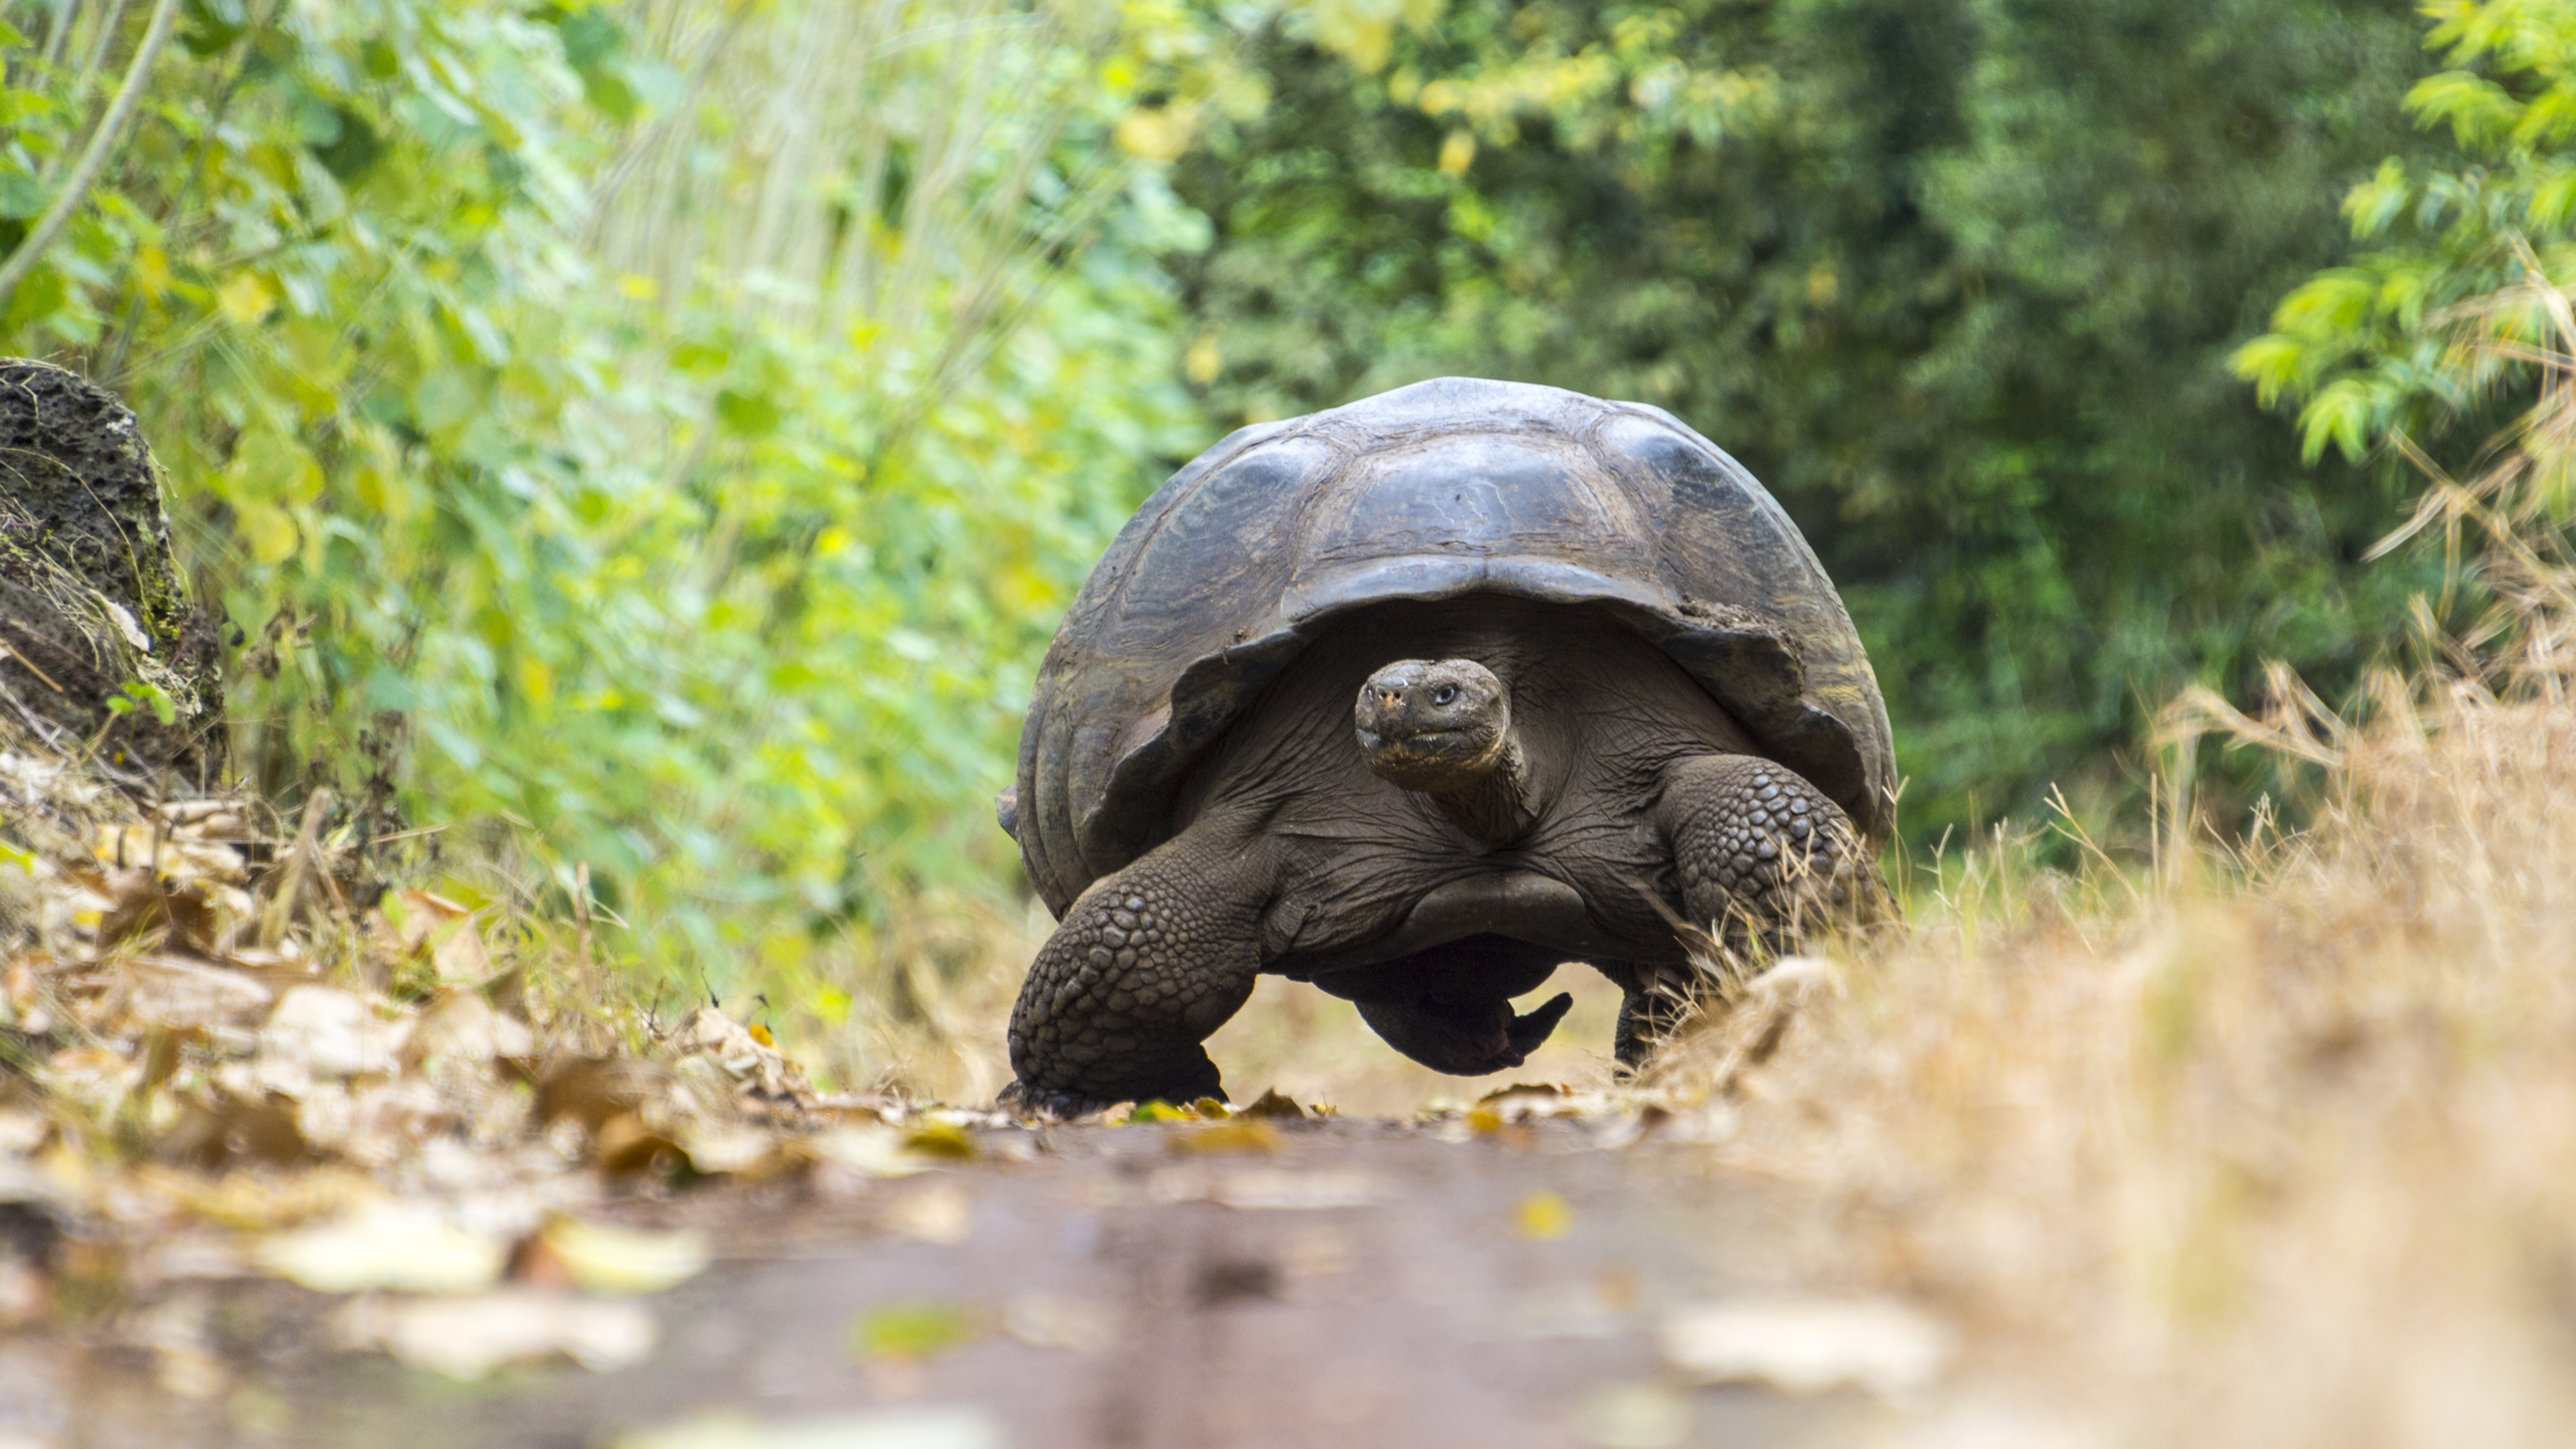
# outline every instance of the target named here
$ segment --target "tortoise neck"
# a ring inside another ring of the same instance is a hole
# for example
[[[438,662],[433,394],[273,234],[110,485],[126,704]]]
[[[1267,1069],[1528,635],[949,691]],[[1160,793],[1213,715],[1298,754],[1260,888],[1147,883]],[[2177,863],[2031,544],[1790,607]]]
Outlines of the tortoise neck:
[[[1425,792],[1448,820],[1481,845],[1499,847],[1518,839],[1535,823],[1537,816],[1532,787],[1532,774],[1516,733],[1507,732],[1491,766],[1453,788]]]

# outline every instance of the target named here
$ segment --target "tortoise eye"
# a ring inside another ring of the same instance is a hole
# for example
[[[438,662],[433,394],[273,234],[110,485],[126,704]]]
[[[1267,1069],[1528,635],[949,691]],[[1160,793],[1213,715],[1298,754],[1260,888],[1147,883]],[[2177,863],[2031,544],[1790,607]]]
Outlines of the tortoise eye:
[[[1432,699],[1433,705],[1444,707],[1452,703],[1458,698],[1459,690],[1455,685],[1443,685],[1434,692]]]

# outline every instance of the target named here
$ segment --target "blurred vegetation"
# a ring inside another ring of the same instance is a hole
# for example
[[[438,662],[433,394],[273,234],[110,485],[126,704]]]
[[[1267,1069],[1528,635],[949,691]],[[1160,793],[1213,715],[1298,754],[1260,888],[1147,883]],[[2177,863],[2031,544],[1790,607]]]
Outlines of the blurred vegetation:
[[[115,0],[12,4],[0,250],[36,228],[124,71],[150,70],[141,105],[63,234],[1,304],[10,347],[63,357],[128,391],[177,487],[183,550],[244,634],[238,759],[274,789],[409,745],[399,779],[413,819],[495,829],[559,887],[586,861],[607,904],[641,909],[643,954],[735,985],[748,961],[786,968],[907,890],[997,877],[1007,845],[989,819],[1034,661],[1086,566],[1165,466],[1208,437],[1174,374],[1175,297],[1157,259],[1204,229],[1112,135],[1138,92],[1206,89],[1211,52],[1169,13],[1096,3],[531,5],[510,0],[186,0],[144,12]]]
[[[2434,32],[2403,4],[2201,0],[1684,0],[1665,7],[1491,0],[845,0],[7,0],[0,4],[0,348],[64,360],[128,394],[175,481],[183,557],[239,628],[237,757],[266,789],[383,797],[548,894],[587,868],[639,960],[690,981],[781,986],[832,1017],[905,903],[946,892],[993,901],[1013,868],[990,818],[1035,660],[1088,564],[1154,482],[1225,429],[1448,372],[1522,378],[1665,405],[1743,458],[1783,497],[1844,587],[1889,691],[1916,837],[2034,807],[2056,781],[2094,818],[2136,794],[2141,724],[2186,682],[2242,697],[2276,658],[2331,694],[2402,637],[2410,598],[2439,586],[2430,552],[2365,563],[2417,485],[2382,440],[2448,457],[2443,420],[2512,401],[2514,356],[2463,345],[2442,309],[2522,273],[2576,267],[2571,0],[2436,5]],[[2306,404],[2304,430],[2262,411],[2285,396]]]
[[[1515,377],[1664,405],[1737,454],[1783,499],[1845,592],[1890,697],[1912,836],[2036,810],[2053,781],[2093,818],[2135,795],[2144,771],[2123,753],[2170,691],[2190,681],[2248,689],[2277,657],[2329,688],[2348,683],[2402,620],[2423,568],[2360,565],[2412,486],[2398,470],[2338,459],[2312,467],[2227,364],[2283,292],[2343,250],[2336,196],[2386,158],[2431,153],[2397,103],[2421,68],[2422,25],[2404,3],[2282,4],[2274,0],[2105,0],[2026,7],[1979,0],[1690,0],[1665,8],[1459,0],[1356,47],[1289,23],[1267,32],[1253,55],[1278,97],[1182,163],[1177,189],[1215,222],[1216,244],[1181,263],[1196,324],[1193,376],[1221,416],[1289,414],[1443,371]]]
[[[2388,442],[2422,447],[2520,397],[2560,353],[2566,333],[2565,302],[2551,300],[2576,274],[2576,6],[2561,0],[2454,1],[2425,6],[2443,68],[2412,86],[2403,107],[2422,126],[2446,131],[2456,145],[2414,164],[2392,157],[2343,197],[2343,210],[2360,250],[2343,266],[2323,271],[2282,300],[2270,330],[2236,353],[2236,370],[2257,385],[2264,402],[2295,398],[2308,459],[2333,451],[2355,461]],[[2576,508],[2566,478],[2550,477],[2520,501],[2562,524]]]

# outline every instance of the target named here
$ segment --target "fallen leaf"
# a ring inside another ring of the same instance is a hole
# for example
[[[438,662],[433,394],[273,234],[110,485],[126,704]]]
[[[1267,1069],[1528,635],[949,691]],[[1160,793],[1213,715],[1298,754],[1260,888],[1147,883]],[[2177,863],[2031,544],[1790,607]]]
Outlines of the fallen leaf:
[[[671,1068],[661,1063],[622,1057],[566,1056],[550,1059],[539,1074],[535,1105],[538,1121],[549,1124],[562,1117],[572,1117],[595,1134],[609,1121],[664,1094],[675,1080]]]
[[[780,1159],[776,1134],[758,1127],[712,1124],[690,1126],[679,1134],[678,1143],[693,1170],[703,1175],[753,1176],[776,1166]]]
[[[963,1346],[981,1336],[973,1316],[956,1306],[931,1301],[882,1305],[861,1313],[853,1320],[849,1332],[850,1356],[862,1362],[889,1360],[921,1361]]]
[[[674,1028],[670,1040],[683,1053],[703,1055],[718,1064],[729,1078],[763,1096],[773,1098],[810,1098],[813,1090],[801,1070],[791,1064],[767,1038],[767,1032],[738,1024],[710,1005],[695,1009]]]
[[[530,1057],[536,1048],[532,1031],[524,1024],[495,1010],[478,991],[452,988],[416,1020],[401,1056],[406,1066],[416,1067],[428,1058],[437,1057],[476,1062]]]
[[[12,1253],[0,1253],[0,1329],[12,1329],[28,1325],[43,1317],[52,1307],[52,1284],[41,1270]]]
[[[414,890],[397,893],[402,912],[400,934],[406,949],[418,954],[425,948],[440,982],[453,985],[477,985],[492,974],[488,956],[472,921],[472,909],[431,892]]]
[[[1264,1120],[1224,1121],[1198,1129],[1175,1132],[1169,1143],[1177,1151],[1194,1154],[1250,1153],[1270,1153],[1278,1150],[1279,1133]]]
[[[381,1350],[407,1365],[459,1379],[477,1379],[505,1364],[560,1355],[596,1372],[628,1367],[649,1354],[658,1338],[654,1319],[640,1304],[619,1300],[594,1300],[535,1289],[506,1289],[464,1297],[415,1299],[373,1298],[352,1301],[333,1315],[333,1335],[344,1348]]]
[[[256,980],[232,970],[166,957],[139,957],[120,963],[109,992],[109,1013],[145,1026],[185,1030],[252,1026],[268,1013],[274,994]]]
[[[407,1156],[456,1125],[456,1107],[430,1083],[416,1078],[398,1078],[345,1094],[318,1094],[306,1100],[296,1119],[310,1140],[337,1151],[362,1164],[384,1167]]]
[[[379,1202],[340,1220],[270,1236],[255,1249],[253,1261],[266,1271],[317,1291],[340,1293],[381,1290],[421,1293],[468,1293],[487,1287],[498,1279],[508,1256],[503,1242],[454,1227],[426,1208]]]
[[[935,1245],[950,1246],[966,1242],[972,1231],[972,1202],[965,1192],[951,1183],[939,1182],[911,1190],[888,1211],[885,1222],[891,1229],[915,1240]]]
[[[300,1128],[296,1104],[288,1098],[268,1095],[249,1100],[227,1097],[211,1103],[190,1103],[160,1143],[163,1157],[211,1171],[245,1163],[284,1167],[309,1158],[312,1149]]]
[[[1274,1087],[1266,1091],[1252,1103],[1235,1114],[1239,1117],[1260,1119],[1303,1120],[1307,1114],[1295,1100],[1281,1093]]]
[[[305,984],[289,990],[270,1013],[259,1034],[259,1053],[264,1057],[301,1066],[317,1076],[336,1078],[393,1073],[398,1065],[398,1054],[412,1028],[410,1022],[382,1020],[367,1000],[343,989]]]
[[[1667,1386],[1651,1383],[1606,1384],[1586,1395],[1577,1408],[1577,1426],[1585,1444],[1601,1449],[1665,1449],[1683,1442],[1692,1427],[1693,1415],[1690,1400]]]
[[[1514,1221],[1516,1229],[1522,1236],[1537,1240],[1550,1240],[1563,1237],[1571,1228],[1574,1217],[1573,1208],[1564,1198],[1553,1192],[1542,1191],[1528,1196],[1515,1208]]]
[[[72,1100],[101,1105],[123,1098],[143,1074],[143,1064],[104,1047],[85,1046],[65,1048],[50,1055],[37,1078],[49,1091]]]
[[[981,1409],[956,1408],[882,1411],[789,1420],[756,1420],[726,1413],[664,1427],[630,1432],[612,1441],[613,1449],[1002,1449],[1004,1438],[1000,1423]]]
[[[652,1232],[562,1217],[549,1224],[539,1236],[544,1246],[565,1271],[573,1285],[593,1293],[625,1295],[656,1293],[671,1288],[704,1270],[709,1260],[703,1239],[691,1232]]]
[[[206,878],[230,884],[242,884],[248,877],[243,857],[230,846],[190,837],[175,830],[143,824],[103,825],[93,853],[101,863],[122,869],[144,869],[178,882]]]
[[[0,1109],[0,1153],[20,1155],[32,1154],[40,1147],[52,1129],[52,1124],[46,1119],[31,1113]]]
[[[920,1157],[956,1161],[970,1160],[978,1156],[978,1147],[972,1136],[961,1126],[952,1122],[931,1120],[918,1123],[905,1131],[902,1144],[905,1151]]]
[[[1938,1380],[1953,1352],[1953,1336],[1943,1323],[1904,1303],[1888,1299],[1778,1299],[1711,1303],[1679,1309],[1667,1318],[1658,1335],[1658,1346],[1666,1363],[1698,1383],[1761,1382],[1792,1393],[1812,1393],[1850,1384],[1893,1399],[1922,1391]]]
[[[808,1159],[873,1178],[894,1178],[917,1174],[941,1165],[939,1161],[911,1149],[907,1133],[881,1125],[853,1124],[836,1127],[793,1143],[795,1152]]]
[[[1015,1294],[1005,1306],[1002,1323],[1005,1333],[1029,1346],[1089,1353],[1109,1346],[1115,1329],[1109,1312],[1098,1303],[1038,1293]]]
[[[685,1162],[686,1154],[675,1139],[647,1124],[640,1115],[630,1112],[614,1116],[599,1126],[593,1157],[601,1170],[611,1174],[629,1174],[666,1171]]]

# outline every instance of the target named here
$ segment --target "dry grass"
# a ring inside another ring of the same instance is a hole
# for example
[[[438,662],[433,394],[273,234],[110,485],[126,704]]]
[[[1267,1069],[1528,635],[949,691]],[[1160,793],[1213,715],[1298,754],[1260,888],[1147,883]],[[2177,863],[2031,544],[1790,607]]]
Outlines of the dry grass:
[[[1808,993],[1786,1045],[1758,1069],[1727,1071],[1774,1012],[1718,1024],[1664,1066],[1666,1089],[1716,1093],[1723,1163],[1813,1187],[1829,1205],[1835,1269],[1851,1287],[1903,1291],[1944,1306],[1970,1327],[1985,1369],[2026,1397],[2035,1383],[2116,1442],[2268,1445],[2543,1445],[2576,1438],[2576,1041],[2576,718],[2559,699],[2503,702],[2471,689],[2413,702],[2384,689],[2376,724],[2302,747],[2324,770],[2325,800],[2310,831],[2234,852],[2209,849],[2143,881],[2101,865],[2073,877],[2036,871],[2010,842],[1981,853],[1916,902],[1902,931],[1840,951],[1832,990]]]

